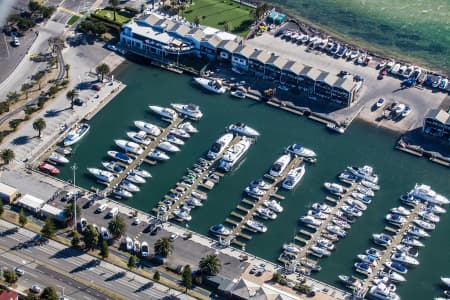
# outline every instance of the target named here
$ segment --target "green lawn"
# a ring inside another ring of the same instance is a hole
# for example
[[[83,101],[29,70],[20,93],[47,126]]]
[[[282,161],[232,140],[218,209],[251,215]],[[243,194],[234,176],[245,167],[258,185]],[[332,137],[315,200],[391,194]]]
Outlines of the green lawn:
[[[105,9],[100,9],[95,12],[95,15],[106,18],[112,21],[114,21],[114,14],[113,10]],[[124,15],[125,14],[118,11],[116,13],[116,20],[115,22],[121,25],[126,23],[130,21],[131,19],[131,17]]]
[[[72,16],[68,21],[67,23],[68,25],[72,25],[81,17],[77,16],[74,16],[76,15]]]
[[[232,33],[239,35],[244,36],[249,32],[250,26],[253,22],[254,18],[250,16],[250,11],[253,9],[230,0],[193,0],[193,6],[188,6],[184,12],[185,17],[188,21],[193,22],[196,16],[200,16],[200,24],[217,28],[223,30],[226,22],[232,22]]]

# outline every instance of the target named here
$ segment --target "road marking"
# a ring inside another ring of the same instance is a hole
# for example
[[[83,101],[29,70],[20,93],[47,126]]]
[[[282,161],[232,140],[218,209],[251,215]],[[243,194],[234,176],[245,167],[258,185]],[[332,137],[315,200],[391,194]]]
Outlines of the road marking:
[[[7,42],[6,39],[5,35],[3,33],[3,38],[5,43],[6,51],[7,49],[7,54],[6,58],[8,58],[10,54],[9,51],[9,47]]]

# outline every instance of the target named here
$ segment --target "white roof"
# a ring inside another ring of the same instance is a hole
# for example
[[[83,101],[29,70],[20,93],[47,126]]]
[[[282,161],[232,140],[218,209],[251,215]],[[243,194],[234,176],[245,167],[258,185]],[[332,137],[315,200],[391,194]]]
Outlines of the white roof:
[[[146,26],[142,26],[134,22],[132,22],[126,25],[126,26],[130,28],[132,32],[146,38],[157,41],[161,43],[166,45],[170,44],[173,39],[169,34],[165,32],[161,32],[153,30],[151,27]]]
[[[1,183],[0,184],[0,194],[5,195],[9,197],[13,195],[17,192],[17,189],[8,185]]]
[[[236,35],[223,31],[220,30],[216,28],[206,26],[204,27],[203,28],[203,32],[207,35],[215,35],[221,39],[222,40],[234,40],[238,37]]]
[[[48,204],[46,204],[41,208],[41,212],[44,212],[48,214],[53,216],[57,216],[63,218],[64,216],[64,212],[63,210]]]
[[[25,194],[25,195],[18,200],[17,199],[17,204],[21,204],[21,205],[35,210],[39,210],[45,202],[44,200],[38,198],[28,194]]]

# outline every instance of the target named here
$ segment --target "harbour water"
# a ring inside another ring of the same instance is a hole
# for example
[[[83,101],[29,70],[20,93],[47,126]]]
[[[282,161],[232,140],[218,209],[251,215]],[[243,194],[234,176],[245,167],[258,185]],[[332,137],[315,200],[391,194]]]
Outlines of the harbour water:
[[[323,268],[316,278],[336,285],[338,274],[351,274],[355,256],[369,247],[371,234],[382,231],[385,225],[383,219],[389,208],[400,205],[398,197],[412,188],[417,181],[429,184],[438,192],[450,196],[450,178],[448,169],[393,149],[397,136],[357,121],[342,135],[330,133],[324,126],[307,119],[271,107],[265,104],[246,100],[237,100],[226,95],[215,95],[201,91],[189,76],[179,75],[150,67],[130,63],[119,68],[116,77],[128,86],[90,121],[91,131],[75,146],[71,162],[78,165],[76,183],[86,188],[95,187],[95,180],[86,172],[86,167],[101,167],[101,160],[107,160],[106,151],[115,149],[114,139],[126,138],[126,131],[134,130],[133,120],[144,120],[163,126],[167,125],[146,108],[150,104],[167,106],[175,102],[199,104],[204,114],[203,119],[194,124],[200,131],[185,143],[181,151],[166,162],[153,166],[143,166],[154,175],[131,200],[126,200],[126,204],[149,213],[192,164],[207,151],[213,142],[223,133],[225,126],[242,120],[262,133],[238,168],[225,176],[218,186],[208,193],[208,199],[203,207],[193,210],[189,228],[205,235],[211,225],[223,223],[241,199],[244,188],[251,180],[261,177],[289,144],[298,143],[315,150],[318,155],[318,163],[308,166],[305,176],[294,191],[281,193],[287,197],[281,203],[285,211],[274,221],[266,221],[268,233],[253,236],[245,248],[248,252],[275,262],[283,243],[292,241],[295,232],[299,230],[298,218],[305,213],[311,203],[323,200],[326,194],[322,186],[324,181],[336,181],[336,175],[348,165],[372,164],[380,177],[381,189],[364,215],[349,232],[348,237],[340,241],[331,257],[320,261]],[[420,265],[407,274],[408,282],[399,287],[399,293],[403,299],[428,299],[441,293],[440,276],[450,275],[450,241],[448,237],[450,225],[450,215],[443,216],[431,238],[425,240],[426,248],[420,251]],[[61,170],[61,179],[71,180],[72,172],[68,166]]]

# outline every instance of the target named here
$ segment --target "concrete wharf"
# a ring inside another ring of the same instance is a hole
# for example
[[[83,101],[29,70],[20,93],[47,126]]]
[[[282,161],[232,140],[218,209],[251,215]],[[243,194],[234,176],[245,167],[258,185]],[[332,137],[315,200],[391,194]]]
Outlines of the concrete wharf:
[[[265,176],[267,178],[271,179],[270,187],[264,195],[260,197],[254,197],[254,201],[243,198],[241,202],[251,207],[248,208],[239,205],[237,207],[239,213],[232,211],[230,215],[240,220],[237,221],[227,217],[225,221],[233,226],[232,233],[224,240],[223,244],[228,244],[232,243],[245,249],[245,243],[237,240],[237,236],[247,240],[251,240],[251,236],[242,232],[244,229],[251,232],[256,233],[257,231],[245,225],[247,221],[253,218],[253,216],[257,214],[256,210],[262,205],[264,201],[268,200],[272,197],[279,199],[284,199],[284,197],[276,194],[278,190],[278,185],[287,175],[290,170],[300,165],[303,160],[301,157],[295,156],[290,162],[289,164],[279,177]],[[244,215],[240,214],[244,211]]]

